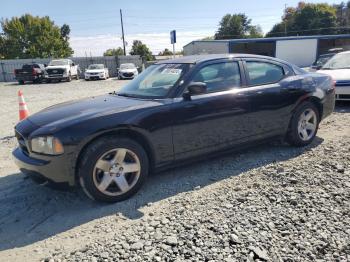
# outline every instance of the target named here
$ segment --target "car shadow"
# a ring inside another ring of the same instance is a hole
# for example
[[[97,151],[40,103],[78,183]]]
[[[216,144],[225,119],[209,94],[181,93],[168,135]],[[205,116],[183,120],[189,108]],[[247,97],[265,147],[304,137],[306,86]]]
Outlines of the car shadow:
[[[298,156],[306,151],[318,146],[324,141],[317,136],[312,144],[304,148],[295,148],[281,143],[270,143],[262,145],[236,153],[231,153],[203,161],[151,175],[139,193],[127,200],[119,203],[111,204],[98,203],[88,199],[79,188],[62,191],[58,191],[35,183],[21,173],[13,174],[0,178],[0,251],[28,245],[48,238],[94,220],[119,213],[127,219],[138,219],[144,215],[140,209],[150,203],[155,203],[184,192],[189,192],[200,186],[202,188],[222,180],[237,176],[249,170],[269,164],[284,161]]]

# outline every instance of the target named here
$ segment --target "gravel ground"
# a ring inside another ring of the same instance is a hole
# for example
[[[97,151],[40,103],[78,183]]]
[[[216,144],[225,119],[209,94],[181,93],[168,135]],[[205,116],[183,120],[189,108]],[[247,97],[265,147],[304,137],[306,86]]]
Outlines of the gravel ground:
[[[140,192],[129,200],[111,205],[104,205],[89,201],[79,189],[67,191],[57,191],[35,184],[18,172],[11,159],[10,152],[16,143],[12,135],[12,130],[17,118],[17,86],[0,84],[1,97],[0,178],[0,261],[36,261],[40,260],[55,261],[350,261],[350,103],[338,105],[335,113],[323,122],[318,135],[313,144],[306,148],[292,148],[283,144],[275,143],[264,145],[237,154],[231,154],[151,176],[149,180]],[[114,90],[121,85],[118,80],[95,82],[74,82],[56,85],[36,85],[24,86],[23,90],[30,110],[34,112],[49,105],[71,99],[105,93]]]

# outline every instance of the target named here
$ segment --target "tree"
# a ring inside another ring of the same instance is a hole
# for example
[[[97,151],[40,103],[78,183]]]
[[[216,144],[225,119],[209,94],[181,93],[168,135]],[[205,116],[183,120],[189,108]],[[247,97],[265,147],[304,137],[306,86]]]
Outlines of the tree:
[[[304,35],[312,35],[319,34],[323,35],[328,34],[335,34],[339,33],[336,28],[338,26],[336,12],[336,8],[327,4],[315,4],[300,2],[296,8],[290,7],[286,9],[283,17],[281,22],[275,25],[272,29],[267,35],[269,37],[283,36]]]
[[[119,56],[124,55],[124,52],[122,48],[120,47],[119,47],[115,49],[107,49],[103,54],[103,56]]]
[[[246,38],[257,37],[263,37],[262,32],[260,27],[251,25],[251,20],[244,14],[226,14],[222,19],[219,24],[219,28],[215,35],[215,40],[224,39]]]
[[[165,48],[164,51],[159,52],[158,56],[159,55],[160,56],[169,56],[173,55],[173,51],[172,53],[168,48]]]
[[[130,55],[140,55],[140,56],[145,58],[147,61],[151,61],[154,60],[152,53],[148,47],[139,40],[134,40],[133,43],[132,48],[130,52]]]
[[[44,58],[53,57],[60,58],[72,56],[73,51],[69,45],[69,36],[70,30],[68,25],[63,25],[62,29],[53,23],[48,16],[43,17],[33,16],[29,14],[26,14],[20,17],[14,17],[11,19],[2,20],[1,23],[3,34],[0,39],[0,52],[4,57],[5,59],[24,58]]]

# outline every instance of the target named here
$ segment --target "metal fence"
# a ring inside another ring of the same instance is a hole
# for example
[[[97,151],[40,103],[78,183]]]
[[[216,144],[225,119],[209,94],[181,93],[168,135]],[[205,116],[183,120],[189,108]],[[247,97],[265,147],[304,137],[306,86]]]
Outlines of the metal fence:
[[[111,56],[89,57],[75,57],[69,58],[76,64],[80,66],[81,72],[81,77],[83,77],[84,72],[87,67],[91,64],[104,64],[109,69],[109,73],[111,77],[117,77],[117,68],[123,63],[133,63],[141,69],[143,66],[143,61],[140,56],[136,55],[137,56]],[[24,64],[39,63],[44,64],[48,64],[52,59],[47,58],[43,59],[22,59],[4,60],[0,60],[0,82],[10,82],[15,80],[14,70],[21,68]]]

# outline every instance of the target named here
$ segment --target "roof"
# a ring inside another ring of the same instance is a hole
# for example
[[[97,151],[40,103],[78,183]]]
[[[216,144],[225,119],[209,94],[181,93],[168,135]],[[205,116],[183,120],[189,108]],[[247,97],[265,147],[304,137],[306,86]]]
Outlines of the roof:
[[[237,43],[261,42],[271,42],[278,41],[295,40],[316,39],[338,39],[349,38],[350,40],[350,34],[342,34],[340,35],[320,35],[302,36],[298,36],[278,37],[273,37],[259,38],[235,39],[215,40],[196,40],[191,42],[184,46],[185,47],[191,44],[203,42],[210,43],[216,42]]]
[[[175,59],[167,60],[163,61],[159,61],[155,64],[162,64],[166,63],[177,64],[195,64],[208,61],[224,59],[231,58],[262,58],[272,60],[283,63],[288,64],[288,63],[282,60],[272,57],[258,55],[250,54],[234,53],[236,54],[215,54],[195,55],[185,56]]]

